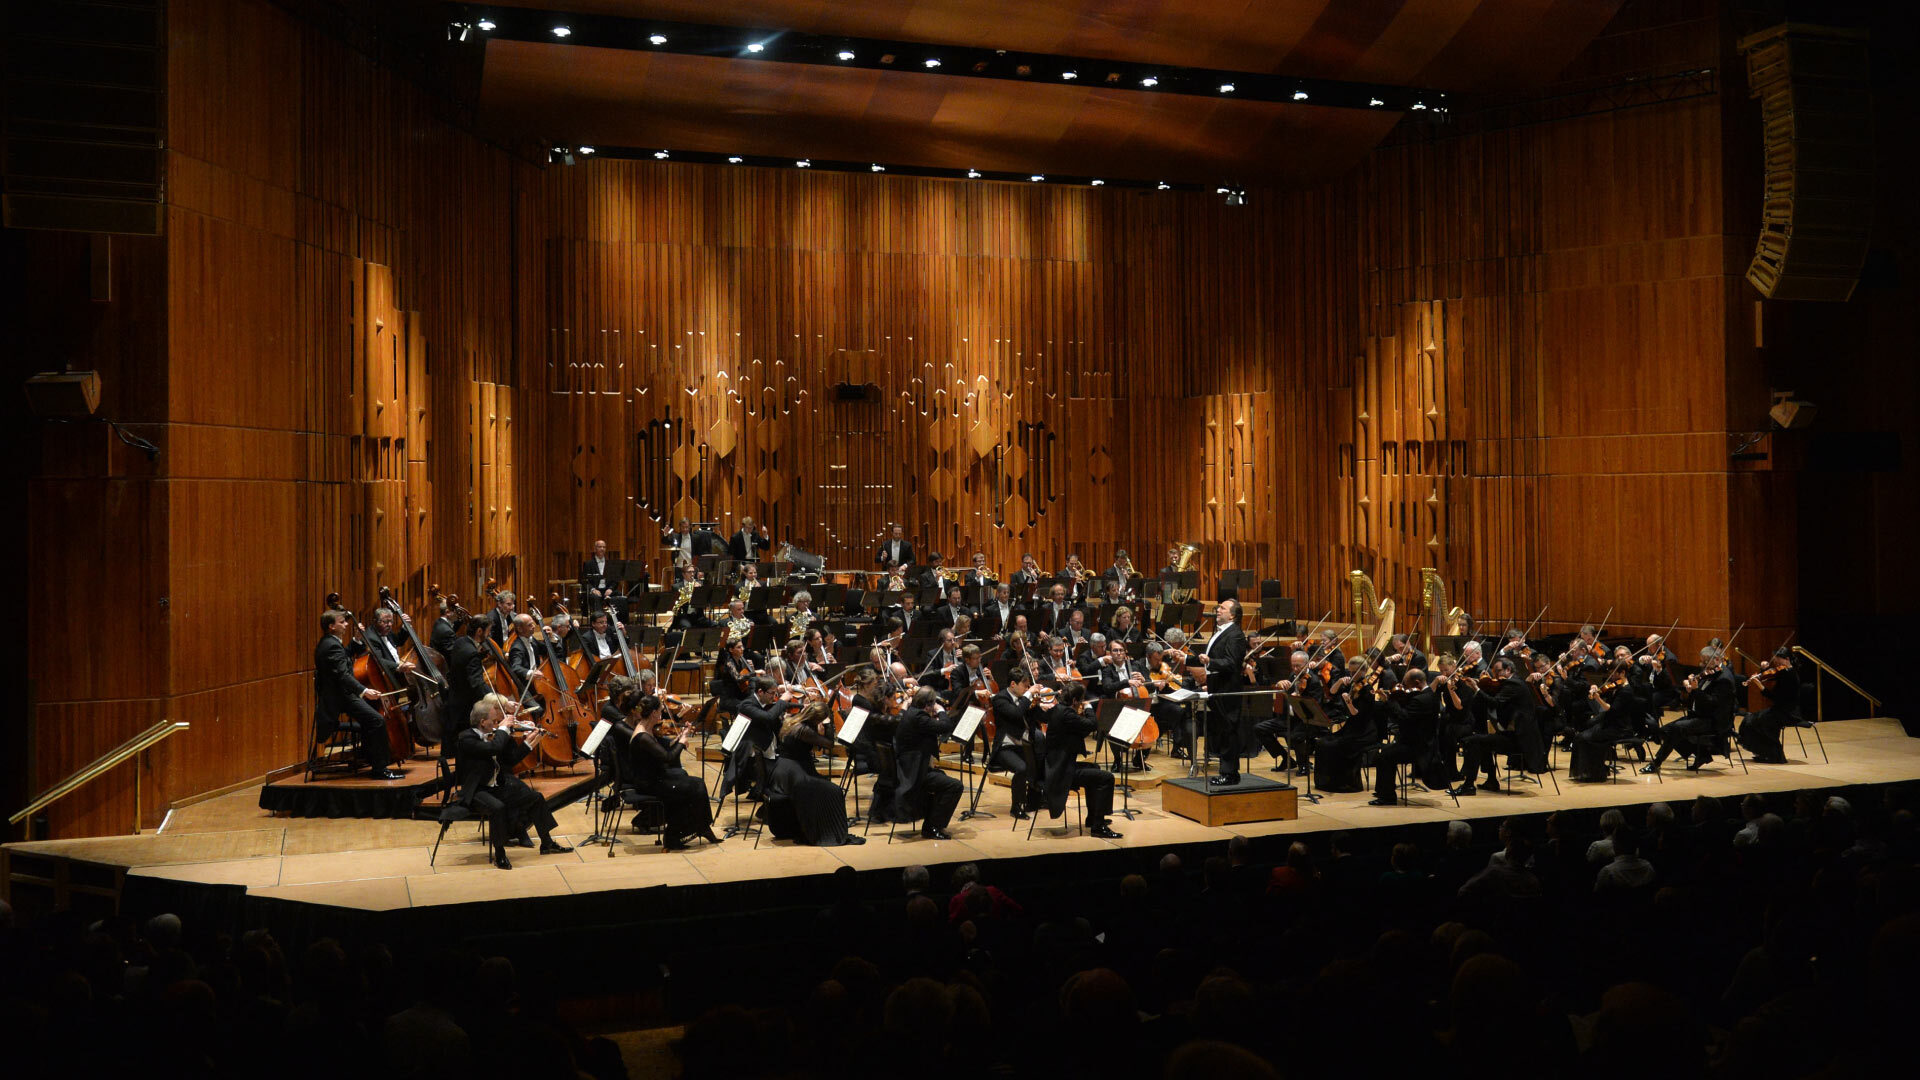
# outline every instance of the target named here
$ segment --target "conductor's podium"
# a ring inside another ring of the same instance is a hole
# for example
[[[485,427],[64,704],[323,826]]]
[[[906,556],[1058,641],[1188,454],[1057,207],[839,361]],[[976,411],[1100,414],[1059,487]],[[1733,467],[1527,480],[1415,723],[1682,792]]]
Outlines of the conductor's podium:
[[[1292,820],[1297,818],[1297,791],[1294,787],[1244,773],[1236,785],[1221,787],[1210,786],[1205,777],[1168,779],[1160,787],[1163,810],[1208,826],[1275,820]]]

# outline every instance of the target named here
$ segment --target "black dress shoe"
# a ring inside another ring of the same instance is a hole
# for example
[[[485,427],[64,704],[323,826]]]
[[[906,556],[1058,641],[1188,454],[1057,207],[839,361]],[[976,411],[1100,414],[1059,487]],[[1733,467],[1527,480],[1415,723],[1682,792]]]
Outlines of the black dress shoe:
[[[1123,835],[1115,831],[1107,825],[1103,824],[1091,829],[1089,834],[1097,838],[1106,839],[1121,839]]]
[[[935,840],[949,840],[953,838],[943,829],[922,830],[923,838]]]
[[[1207,782],[1211,786],[1217,786],[1221,787],[1238,785],[1239,780],[1239,776],[1233,776],[1217,775],[1209,778]]]
[[[1383,799],[1376,796],[1368,801],[1368,805],[1373,806],[1393,806],[1398,805],[1398,800],[1390,798],[1388,799]]]
[[[495,867],[502,870],[512,870],[512,865],[503,848],[495,851],[492,862]]]
[[[506,839],[502,842],[503,846],[510,847],[532,848],[534,846],[533,842],[530,838],[523,836]]]
[[[1687,771],[1698,771],[1713,760],[1710,756],[1691,760],[1685,767]]]
[[[854,834],[850,834],[845,841],[845,845],[861,845],[867,842],[865,836]]]
[[[1476,786],[1465,784],[1461,784],[1447,790],[1447,793],[1454,798],[1473,796],[1477,794]]]
[[[569,853],[573,848],[555,841],[549,840],[542,842],[539,848],[539,853],[543,855]]]
[[[1498,792],[1502,789],[1499,781],[1494,779],[1488,779],[1480,782],[1479,786],[1481,790],[1492,792]]]
[[[402,771],[389,768],[375,772],[371,774],[373,779],[385,781],[390,781],[404,779],[406,774]]]
[[[665,840],[662,845],[663,850],[667,852],[674,852],[687,850],[691,846],[688,841],[684,839],[677,838],[673,839]]]
[[[1031,818],[1031,814],[1023,810],[1015,810],[1012,815],[1012,820],[1027,820]]]
[[[1655,774],[1659,772],[1659,765],[1654,763],[1649,763],[1636,770],[1642,774]]]

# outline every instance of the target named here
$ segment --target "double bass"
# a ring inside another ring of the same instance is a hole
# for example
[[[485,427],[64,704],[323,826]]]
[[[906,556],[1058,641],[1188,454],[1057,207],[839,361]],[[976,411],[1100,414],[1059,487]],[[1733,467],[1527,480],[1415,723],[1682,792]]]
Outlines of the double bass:
[[[593,719],[587,708],[574,693],[571,685],[572,671],[553,644],[546,627],[542,627],[534,639],[535,647],[545,654],[545,661],[537,661],[528,671],[528,690],[542,701],[543,707],[538,724],[550,736],[561,736],[559,743],[543,738],[536,748],[539,757],[552,766],[572,765],[576,759],[576,735],[581,729],[583,717],[587,728],[592,727]],[[529,604],[528,613],[538,622],[543,621],[538,609]]]
[[[418,638],[410,620],[401,617],[404,613],[393,596],[391,588],[383,585],[379,589],[379,607],[392,611],[404,631],[407,641],[401,652],[402,659],[412,662],[416,669],[404,674],[409,692],[414,730],[419,742],[430,746],[442,743],[445,731],[441,709],[441,698],[446,686],[444,656]]]
[[[338,592],[329,592],[326,597],[327,608],[343,611],[361,636],[361,650],[353,659],[353,675],[358,682],[379,692],[380,697],[372,703],[384,720],[390,759],[397,764],[412,758],[415,746],[405,709],[398,698],[407,692],[374,655],[369,637],[372,632],[359,622],[354,613],[342,607]]]

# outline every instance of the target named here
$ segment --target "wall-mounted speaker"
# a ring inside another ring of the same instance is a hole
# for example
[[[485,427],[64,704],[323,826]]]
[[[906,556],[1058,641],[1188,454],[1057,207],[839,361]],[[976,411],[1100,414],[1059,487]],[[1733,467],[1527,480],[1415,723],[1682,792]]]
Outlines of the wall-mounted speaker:
[[[30,408],[36,416],[57,419],[84,419],[93,416],[99,404],[99,378],[95,371],[47,372],[29,376],[24,385]]]

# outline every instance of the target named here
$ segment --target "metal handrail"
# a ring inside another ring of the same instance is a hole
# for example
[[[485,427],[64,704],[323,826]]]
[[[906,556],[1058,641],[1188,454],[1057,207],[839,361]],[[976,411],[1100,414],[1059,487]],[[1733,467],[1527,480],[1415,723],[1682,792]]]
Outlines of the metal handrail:
[[[1882,706],[1882,702],[1829,664],[1802,646],[1794,645],[1793,652],[1808,659],[1822,672],[1832,676],[1869,702],[1869,718],[1874,716],[1877,709]],[[1823,699],[1820,689],[1821,685],[1816,674],[1816,719],[1824,719]]]
[[[178,732],[190,728],[189,721],[164,721],[128,740],[47,790],[9,818],[9,825],[15,825],[74,791],[123,762]],[[139,814],[138,777],[136,772],[135,832],[139,832]]]

